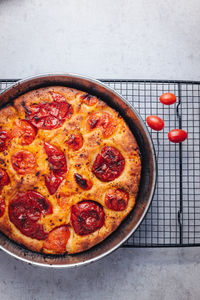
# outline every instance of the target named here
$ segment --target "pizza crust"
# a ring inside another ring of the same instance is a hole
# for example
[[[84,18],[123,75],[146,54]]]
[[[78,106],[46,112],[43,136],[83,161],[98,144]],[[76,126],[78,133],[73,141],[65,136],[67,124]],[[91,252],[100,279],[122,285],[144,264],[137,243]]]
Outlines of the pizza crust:
[[[24,192],[30,190],[35,190],[40,193],[51,202],[53,209],[53,214],[41,217],[40,223],[43,224],[45,231],[50,232],[54,228],[65,224],[69,224],[70,232],[70,238],[66,246],[67,253],[77,253],[88,249],[102,241],[115,230],[134,207],[139,186],[141,171],[141,162],[137,143],[133,135],[123,119],[119,114],[105,103],[99,99],[97,104],[93,106],[89,106],[81,102],[80,96],[86,93],[77,90],[65,87],[56,86],[52,87],[43,88],[29,92],[14,100],[14,105],[3,108],[0,112],[0,125],[3,129],[11,131],[14,123],[18,119],[25,119],[25,115],[26,107],[34,103],[47,102],[51,102],[52,98],[49,92],[53,91],[65,96],[67,101],[72,105],[74,111],[72,117],[68,120],[67,118],[61,127],[51,130],[47,130],[39,129],[35,140],[29,145],[21,146],[19,142],[19,138],[13,138],[6,151],[0,152],[0,167],[6,170],[10,178],[11,183],[3,188],[2,193],[6,203],[6,209],[4,214],[0,219],[0,230],[11,239],[33,251],[56,254],[54,251],[48,250],[43,247],[44,242],[30,238],[22,234],[11,222],[8,215],[8,205],[12,198],[16,195],[18,191]],[[75,204],[85,199],[90,200],[94,200],[102,205],[105,213],[105,224],[98,230],[86,236],[80,236],[76,234],[70,222],[70,207]],[[101,182],[91,171],[92,165],[97,155],[104,146],[111,146],[117,148],[125,158],[125,167],[121,175],[111,182]],[[43,145],[45,141],[61,149],[65,154],[68,166],[68,170],[64,180],[54,195],[50,195],[45,185],[44,176],[50,172],[46,154]],[[108,138],[104,138],[100,127],[88,132],[86,128],[86,123],[89,116],[93,113],[98,111],[107,112],[113,116],[117,123],[117,127],[114,133]],[[11,162],[11,156],[18,151],[24,149],[34,153],[37,162],[35,174],[19,175],[13,168]],[[122,188],[129,193],[129,200],[127,208],[123,211],[114,211],[105,207],[104,198],[106,191],[110,188]],[[77,133],[82,133],[84,142],[82,148],[77,151],[73,151],[66,146],[65,142],[71,133]],[[84,177],[91,180],[93,184],[92,188],[87,191],[82,190],[76,183],[74,179],[74,173],[79,173]],[[64,202],[64,206],[59,205],[60,197]]]

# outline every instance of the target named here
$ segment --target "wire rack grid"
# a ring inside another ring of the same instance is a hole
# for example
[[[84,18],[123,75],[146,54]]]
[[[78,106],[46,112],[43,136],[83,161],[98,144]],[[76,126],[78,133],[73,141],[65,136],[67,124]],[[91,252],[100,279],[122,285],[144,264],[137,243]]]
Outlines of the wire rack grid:
[[[200,82],[149,80],[120,80],[102,79],[103,82],[114,89],[122,95],[137,109],[144,120],[149,115],[157,115],[164,119],[165,125],[164,130],[160,132],[150,131],[156,151],[157,157],[158,170],[157,185],[152,204],[145,218],[137,230],[124,245],[124,247],[158,247],[181,246],[200,246]],[[168,137],[168,132],[176,128],[182,128],[188,132],[188,139],[180,144],[174,144],[169,142]],[[165,92],[173,92],[177,97],[177,103],[173,105],[169,106],[162,105],[159,101],[159,96]],[[0,80],[0,92],[17,80],[11,79]]]

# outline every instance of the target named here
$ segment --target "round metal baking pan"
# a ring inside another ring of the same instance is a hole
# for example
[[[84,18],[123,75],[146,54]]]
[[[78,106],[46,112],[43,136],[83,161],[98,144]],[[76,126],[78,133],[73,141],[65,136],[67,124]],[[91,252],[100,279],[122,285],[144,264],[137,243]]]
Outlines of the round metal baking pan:
[[[12,104],[13,99],[31,90],[46,86],[59,85],[75,88],[89,93],[98,96],[110,106],[119,112],[129,126],[135,137],[140,148],[142,163],[142,173],[139,191],[135,207],[118,228],[118,229],[102,242],[94,247],[82,253],[71,255],[68,254],[55,256],[42,254],[33,252],[13,242],[0,232],[0,248],[14,257],[26,262],[40,266],[53,267],[73,267],[86,264],[97,260],[107,255],[116,249],[126,241],[135,231],[143,219],[151,203],[156,183],[156,161],[154,147],[150,136],[143,121],[135,109],[119,94],[99,81],[83,76],[69,73],[71,74],[48,74],[31,77],[24,80],[19,81],[0,94],[0,105]]]

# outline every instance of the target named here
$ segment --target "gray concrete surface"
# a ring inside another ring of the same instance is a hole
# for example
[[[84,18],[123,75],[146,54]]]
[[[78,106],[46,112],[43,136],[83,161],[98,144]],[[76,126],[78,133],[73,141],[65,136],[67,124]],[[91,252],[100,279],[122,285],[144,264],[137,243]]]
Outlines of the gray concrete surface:
[[[178,300],[199,299],[200,252],[199,248],[193,249],[176,249],[120,249],[103,260],[81,268],[68,270],[60,270],[44,269],[27,265],[7,256],[7,255],[1,252],[0,259],[1,268],[0,271],[0,299],[12,299],[29,300],[41,299],[46,300],[53,299],[57,300],[70,299],[92,299],[99,300],[103,299],[107,300],[125,299],[166,300],[170,299]]]
[[[152,1],[146,0],[91,0],[0,0],[0,75],[5,78],[10,77],[16,78],[43,72],[68,71],[91,75],[95,77],[138,78],[187,79],[200,79],[200,46],[199,23],[200,7],[199,0],[156,0]]]
[[[76,72],[100,78],[141,78],[184,79],[200,80],[200,4],[199,0],[157,0],[153,1],[143,0],[138,1],[124,0],[97,1],[81,0],[0,0],[0,78],[19,78],[43,72]],[[176,249],[120,249],[101,261],[78,269],[68,270],[53,270],[30,266],[15,260],[4,253],[0,252],[0,300],[67,299],[159,299],[179,300],[200,298],[200,248]]]

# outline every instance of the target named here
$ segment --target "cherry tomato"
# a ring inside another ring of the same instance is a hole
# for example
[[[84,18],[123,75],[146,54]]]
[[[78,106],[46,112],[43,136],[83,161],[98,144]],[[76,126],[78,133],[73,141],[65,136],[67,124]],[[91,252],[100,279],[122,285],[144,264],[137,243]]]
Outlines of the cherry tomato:
[[[0,168],[0,191],[2,190],[4,186],[9,184],[10,183],[10,179],[7,173],[4,169]]]
[[[12,133],[14,137],[20,137],[21,141],[21,145],[28,145],[32,143],[36,136],[37,132],[37,130],[29,121],[25,120],[17,120],[14,125],[13,131]]]
[[[105,146],[97,156],[94,162],[92,167],[92,171],[96,177],[100,180],[104,182],[107,182],[112,181],[119,177],[123,171],[125,166],[125,160],[120,151],[117,149],[113,147],[109,146]]]
[[[45,183],[48,190],[51,195],[55,193],[56,193],[57,190],[60,185],[64,179],[64,177],[58,175],[54,175],[52,171],[49,175],[45,175]]]
[[[162,130],[164,126],[164,122],[160,117],[152,115],[153,116],[148,116],[146,119],[147,123],[151,129],[152,128],[154,130],[158,131]]]
[[[61,150],[54,146],[46,142],[44,144],[44,148],[46,153],[48,157],[48,161],[50,168],[53,172],[54,175],[60,175],[60,176],[64,175],[67,171],[67,164],[66,160],[65,155]]]
[[[62,101],[58,100],[60,101],[55,101],[48,103],[41,103],[33,104],[28,107],[26,107],[26,119],[30,121],[33,125],[39,129],[51,130],[62,126],[66,119],[70,119],[73,113],[73,109],[71,105],[66,101]]]
[[[92,106],[98,103],[98,101],[97,97],[91,95],[87,93],[85,94],[84,94],[80,97],[82,102],[89,106]]]
[[[168,134],[168,137],[171,142],[175,143],[179,143],[184,141],[187,137],[187,132],[181,129],[173,129],[175,130],[171,130]]]
[[[9,141],[10,141],[11,137],[10,133],[8,131],[0,129],[0,152],[1,152],[7,149]]]
[[[49,234],[47,239],[45,240],[44,244],[44,248],[49,250],[53,250],[57,253],[65,253],[66,251],[66,245],[70,236],[70,231],[67,225],[62,225],[62,226],[54,228]]]
[[[129,194],[123,190],[121,189],[109,189],[105,196],[105,203],[108,208],[117,211],[122,211],[126,209],[128,204],[129,196]]]
[[[13,155],[11,158],[12,165],[14,169],[17,173],[22,175],[27,174],[33,173],[35,172],[36,164],[36,159],[33,153],[30,152],[25,150],[21,150]]]
[[[4,214],[6,206],[5,204],[5,200],[0,196],[0,216],[1,218]]]
[[[105,216],[103,208],[100,204],[94,201],[89,200],[85,200],[76,204],[71,207],[71,222],[74,229],[76,233],[77,234],[81,236],[90,234],[98,230],[104,225],[105,221]]]
[[[71,134],[66,142],[69,148],[73,150],[74,151],[76,151],[80,149],[83,145],[83,138],[81,134]]]
[[[170,93],[165,93],[161,95],[160,98],[160,102],[166,105],[170,105],[175,103],[176,101],[176,96],[174,94]]]
[[[108,138],[109,137],[113,134],[117,127],[117,123],[115,121],[114,117],[110,114],[106,112],[100,113],[102,112],[96,112],[92,114],[91,114],[87,121],[87,130],[90,131],[94,129],[99,127],[102,131],[104,138]]]
[[[65,102],[66,100],[66,98],[62,95],[59,93],[51,91],[50,93],[54,101],[59,102]]]
[[[11,221],[21,232],[23,234],[34,239],[44,240],[48,237],[48,233],[44,229],[43,225],[38,222],[42,216],[52,214],[53,211],[51,203],[43,196],[40,193],[30,190],[29,191],[17,193],[14,197],[9,203],[8,211],[9,213],[9,217]]]

